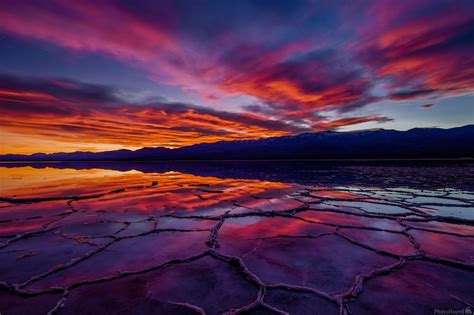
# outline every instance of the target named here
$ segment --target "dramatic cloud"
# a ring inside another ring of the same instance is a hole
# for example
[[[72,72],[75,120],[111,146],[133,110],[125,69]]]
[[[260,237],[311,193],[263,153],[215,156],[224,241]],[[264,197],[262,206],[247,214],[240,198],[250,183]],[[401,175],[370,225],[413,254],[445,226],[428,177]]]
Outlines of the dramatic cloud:
[[[328,129],[370,121],[380,121],[381,117],[363,117],[334,122],[322,120],[309,128],[274,120],[248,113],[234,113],[181,103],[156,102],[145,104],[130,104],[116,97],[116,91],[110,87],[86,84],[70,81],[38,79],[24,79],[10,76],[0,75],[0,116],[1,130],[9,133],[25,135],[42,140],[86,144],[96,144],[98,150],[106,148],[100,145],[116,145],[120,147],[132,147],[155,146],[178,147],[205,142],[214,142],[222,140],[255,139],[263,137],[287,135],[315,130]],[[7,145],[9,140],[5,137]]]
[[[89,85],[71,80],[41,80],[30,82],[27,89],[16,86],[13,77],[3,83],[0,92],[4,129],[17,134],[27,132],[58,141],[90,141],[128,146],[165,145],[170,147],[209,141],[253,138],[327,129],[365,122],[387,122],[385,115],[361,114],[360,110],[367,105],[388,100],[407,103],[418,99],[432,103],[434,98],[472,93],[474,88],[474,4],[471,0],[449,1],[352,1],[343,5],[334,1],[274,1],[270,3],[249,1],[123,1],[21,0],[0,3],[0,32],[27,40],[57,45],[72,52],[111,57],[144,73],[156,83],[177,88],[203,107],[165,102],[149,104],[131,104],[118,97],[116,91],[109,87]],[[228,103],[239,97],[248,100],[237,105]],[[18,115],[24,115],[25,121],[21,123]]]
[[[392,15],[397,17],[398,22],[394,27],[378,29],[374,28],[368,32],[368,39],[360,45],[360,53],[376,78],[385,80],[389,88],[389,97],[396,100],[408,100],[420,97],[450,95],[468,93],[474,91],[474,2],[463,1],[455,2],[446,1],[432,7],[414,4],[407,18],[407,10],[400,10],[394,9]],[[386,8],[378,6],[375,10],[375,14],[383,14],[378,11],[386,11]]]
[[[313,110],[324,110],[352,108],[367,104],[371,97],[367,94],[371,84],[361,71],[351,68],[351,65],[335,58],[336,52],[326,52],[319,54],[312,54],[253,71],[244,73],[239,76],[227,79],[223,84],[228,90],[253,95],[274,104],[284,104],[284,107],[280,106],[278,111],[290,116],[303,113]]]

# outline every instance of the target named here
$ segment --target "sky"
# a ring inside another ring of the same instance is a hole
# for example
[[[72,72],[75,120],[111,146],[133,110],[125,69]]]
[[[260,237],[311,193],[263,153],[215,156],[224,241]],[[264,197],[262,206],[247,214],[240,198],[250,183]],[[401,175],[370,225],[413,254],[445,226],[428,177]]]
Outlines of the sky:
[[[0,2],[0,154],[45,152],[100,151],[160,146],[174,148],[198,143],[292,135],[326,130],[349,131],[373,128],[405,130],[418,127],[435,127],[448,128],[474,123],[474,0],[333,1],[268,1],[226,0],[214,1],[190,0],[130,1],[18,0]]]

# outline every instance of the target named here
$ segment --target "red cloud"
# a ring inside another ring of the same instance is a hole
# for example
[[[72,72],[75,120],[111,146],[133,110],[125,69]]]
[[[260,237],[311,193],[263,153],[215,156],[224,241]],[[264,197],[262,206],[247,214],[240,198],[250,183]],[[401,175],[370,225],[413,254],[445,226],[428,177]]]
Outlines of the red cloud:
[[[340,119],[334,121],[324,122],[317,124],[316,127],[324,129],[336,129],[340,127],[357,124],[369,122],[378,122],[378,123],[391,121],[391,119],[386,117],[376,116],[365,116],[361,117],[352,117]]]
[[[255,114],[226,112],[192,105],[176,103],[129,104],[115,98],[113,89],[102,86],[96,86],[74,82],[58,83],[58,81],[31,79],[27,80],[9,76],[0,76],[0,121],[3,131],[11,134],[22,135],[47,142],[52,141],[58,142],[55,151],[71,146],[65,144],[96,144],[99,150],[106,145],[115,145],[119,147],[137,147],[154,146],[179,147],[199,143],[226,140],[240,140],[287,135],[315,130],[330,129],[345,125],[356,124],[365,121],[380,121],[378,117],[369,117],[333,122],[321,121],[321,125],[305,126],[273,120]],[[13,145],[5,136],[5,150],[11,153]]]
[[[473,36],[474,28],[474,14],[472,9],[461,10],[461,7],[452,3],[452,5],[447,4],[434,12],[420,17],[413,18],[399,26],[386,29],[380,33],[375,28],[372,32],[372,38],[361,46],[361,53],[377,78],[382,78],[388,81],[391,91],[391,98],[397,100],[413,99],[426,96],[438,96],[467,93],[473,91],[474,83],[474,40]],[[401,21],[406,13],[402,11],[398,17]]]

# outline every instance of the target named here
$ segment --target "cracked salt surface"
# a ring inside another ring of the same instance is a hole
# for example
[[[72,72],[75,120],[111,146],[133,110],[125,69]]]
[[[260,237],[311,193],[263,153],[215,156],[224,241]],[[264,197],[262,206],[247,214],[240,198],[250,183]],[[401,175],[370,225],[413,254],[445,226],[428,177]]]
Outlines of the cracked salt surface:
[[[426,167],[418,168],[401,166],[381,167],[353,166],[322,169],[327,176],[292,178],[282,174],[282,180],[265,180],[244,174],[235,179],[224,176],[208,176],[176,171],[146,171],[116,171],[105,168],[34,168],[27,166],[0,167],[2,178],[0,198],[0,314],[74,314],[95,313],[146,314],[287,314],[433,313],[434,309],[461,309],[474,306],[474,188],[469,185],[472,165],[434,165],[426,176]],[[309,174],[315,174],[322,166],[311,166]]]

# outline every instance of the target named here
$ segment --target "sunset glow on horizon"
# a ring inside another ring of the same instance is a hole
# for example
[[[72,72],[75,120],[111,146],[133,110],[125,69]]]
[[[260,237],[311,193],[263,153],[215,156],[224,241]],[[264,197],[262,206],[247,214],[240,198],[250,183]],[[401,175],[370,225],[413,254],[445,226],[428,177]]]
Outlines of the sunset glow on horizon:
[[[176,148],[189,145],[227,140],[244,140],[330,130],[353,130],[380,128],[404,130],[417,127],[454,127],[474,123],[474,1],[353,1],[344,4],[331,1],[276,1],[268,3],[251,1],[68,1],[21,1],[0,3],[0,154],[22,154],[85,151],[102,151],[148,147]]]

